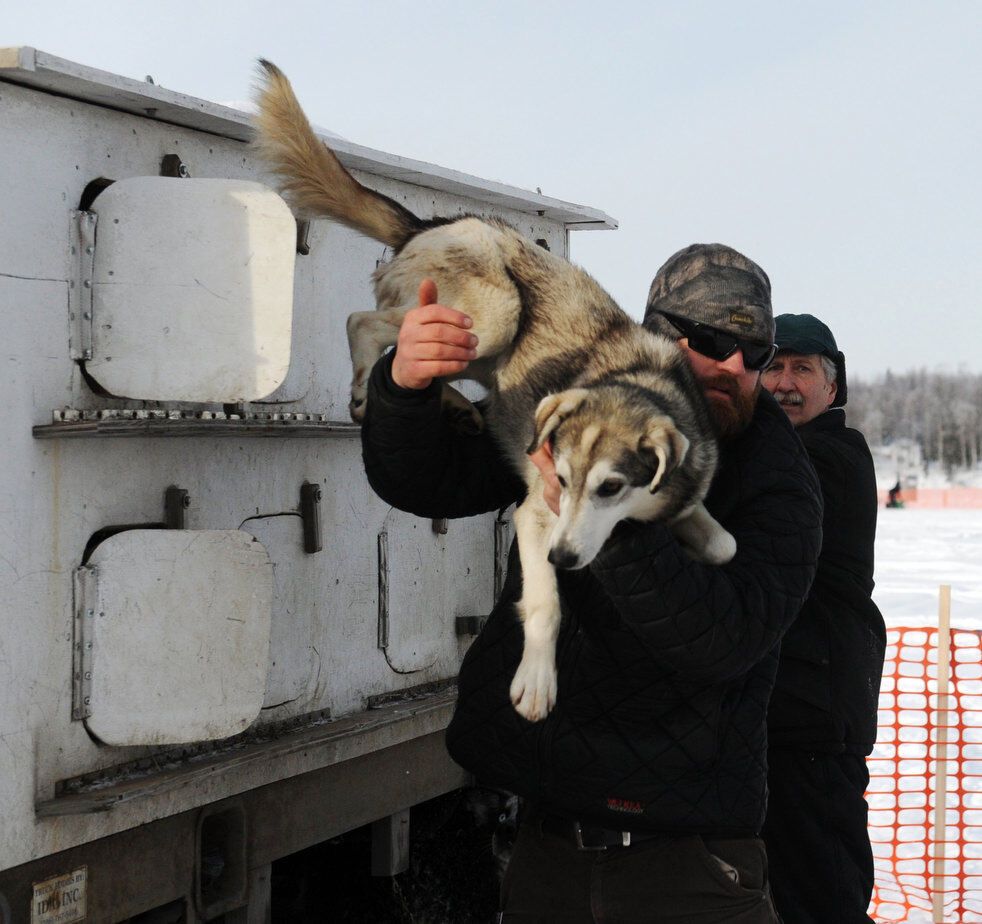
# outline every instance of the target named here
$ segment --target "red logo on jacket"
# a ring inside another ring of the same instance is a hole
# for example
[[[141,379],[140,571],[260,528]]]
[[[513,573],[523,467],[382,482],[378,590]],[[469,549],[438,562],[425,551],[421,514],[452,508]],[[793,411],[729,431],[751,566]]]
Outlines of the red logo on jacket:
[[[607,797],[607,808],[614,811],[631,814],[642,814],[644,810],[643,804],[638,801],[615,797]]]

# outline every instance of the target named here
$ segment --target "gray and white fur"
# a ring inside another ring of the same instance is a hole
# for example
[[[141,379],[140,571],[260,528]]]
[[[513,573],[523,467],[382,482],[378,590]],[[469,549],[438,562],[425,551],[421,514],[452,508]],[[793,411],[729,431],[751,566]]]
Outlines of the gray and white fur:
[[[378,310],[350,315],[348,331],[353,367],[351,414],[357,421],[363,417],[368,373],[385,349],[395,344],[406,312],[416,305],[420,281],[433,278],[442,302],[471,316],[479,353],[465,373],[490,389],[486,426],[528,484],[528,495],[514,515],[524,582],[519,611],[524,627],[524,654],[509,691],[518,712],[533,722],[546,716],[556,700],[555,645],[561,618],[555,568],[580,568],[589,564],[620,520],[664,520],[694,558],[722,564],[735,554],[735,541],[702,506],[717,464],[717,448],[707,406],[684,353],[672,339],[652,333],[630,319],[587,273],[533,243],[502,220],[471,217],[422,220],[388,197],[362,186],[313,132],[285,76],[273,64],[262,61],[254,145],[280,181],[280,188],[299,214],[334,219],[393,248],[396,255],[373,274]],[[559,519],[545,506],[541,476],[527,455],[549,440],[562,490]],[[445,386],[455,402],[465,403],[457,391]]]

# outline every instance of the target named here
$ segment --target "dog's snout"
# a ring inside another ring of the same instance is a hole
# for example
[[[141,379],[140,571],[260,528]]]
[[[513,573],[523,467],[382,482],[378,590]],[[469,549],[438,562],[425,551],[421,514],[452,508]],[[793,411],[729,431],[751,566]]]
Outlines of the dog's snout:
[[[555,568],[564,569],[576,569],[579,565],[579,558],[578,554],[567,547],[563,546],[551,548],[548,555],[548,560]]]

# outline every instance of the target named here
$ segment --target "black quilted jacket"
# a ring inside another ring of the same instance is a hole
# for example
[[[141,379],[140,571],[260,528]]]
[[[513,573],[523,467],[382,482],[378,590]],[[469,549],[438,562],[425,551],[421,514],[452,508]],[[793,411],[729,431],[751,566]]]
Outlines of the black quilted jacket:
[[[663,525],[622,523],[589,568],[560,575],[564,617],[558,649],[558,703],[545,722],[531,724],[515,714],[507,689],[520,657],[522,636],[513,605],[521,593],[520,570],[514,548],[502,597],[466,656],[460,672],[458,704],[446,738],[451,756],[485,782],[514,791],[551,811],[616,829],[744,836],[761,828],[766,803],[766,709],[775,674],[779,640],[793,620],[811,584],[821,542],[821,498],[814,472],[783,411],[764,393],[749,429],[727,445],[706,506],[736,537],[738,552],[732,563],[718,568],[689,560]],[[411,393],[392,384],[387,356],[373,369],[363,439],[364,462],[371,485],[388,503],[423,517],[459,517],[500,508],[520,499],[525,489],[500,458],[490,438],[455,436],[441,418],[437,388]]]
[[[850,752],[865,755],[871,752],[876,738],[877,702],[885,649],[884,619],[872,599],[875,533],[877,510],[875,475],[871,454],[862,433],[846,427],[843,409],[832,409],[797,429],[816,470],[824,497],[823,542],[817,574],[805,605],[783,641],[779,670],[769,713],[770,745],[834,753]]]

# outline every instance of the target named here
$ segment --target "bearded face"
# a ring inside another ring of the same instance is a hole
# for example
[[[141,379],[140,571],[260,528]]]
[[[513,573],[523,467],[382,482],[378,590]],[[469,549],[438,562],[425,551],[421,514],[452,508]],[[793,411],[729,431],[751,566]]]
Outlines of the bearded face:
[[[756,403],[762,387],[758,377],[750,389],[741,377],[720,373],[702,381],[708,401],[711,414],[716,427],[718,437],[722,440],[729,439],[743,431],[749,424],[753,416]]]

